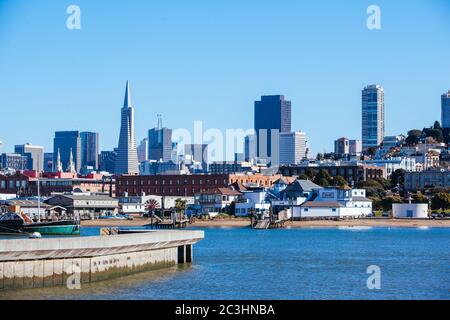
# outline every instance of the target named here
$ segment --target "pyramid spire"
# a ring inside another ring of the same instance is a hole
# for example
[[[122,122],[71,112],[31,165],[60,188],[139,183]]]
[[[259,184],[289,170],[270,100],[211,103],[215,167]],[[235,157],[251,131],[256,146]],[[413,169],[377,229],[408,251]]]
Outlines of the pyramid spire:
[[[130,87],[128,79],[126,83],[126,87],[125,94],[124,103],[123,107],[125,108],[129,108],[132,107],[131,100],[131,94]]]

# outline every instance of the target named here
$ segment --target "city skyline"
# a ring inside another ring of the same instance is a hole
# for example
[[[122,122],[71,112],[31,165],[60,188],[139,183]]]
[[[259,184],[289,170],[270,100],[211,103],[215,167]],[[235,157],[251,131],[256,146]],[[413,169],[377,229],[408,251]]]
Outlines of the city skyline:
[[[167,127],[192,129],[194,120],[203,120],[206,128],[217,128],[223,131],[231,125],[237,128],[252,128],[252,103],[263,94],[283,94],[292,101],[292,127],[307,133],[314,153],[333,150],[333,142],[338,136],[360,137],[360,90],[369,83],[381,83],[386,91],[386,135],[396,135],[414,127],[420,128],[440,119],[440,95],[449,89],[450,62],[445,58],[450,44],[444,36],[449,27],[442,9],[448,9],[448,3],[417,1],[406,16],[401,4],[379,1],[383,14],[383,29],[372,32],[365,27],[367,5],[361,1],[344,9],[327,1],[320,1],[316,4],[300,4],[290,1],[279,7],[275,4],[261,3],[256,10],[249,4],[222,5],[210,3],[206,8],[195,3],[166,10],[166,4],[133,3],[124,13],[119,4],[110,4],[109,9],[113,18],[119,14],[123,21],[116,25],[103,13],[100,4],[80,1],[83,20],[81,30],[70,31],[65,28],[65,8],[50,3],[30,4],[29,10],[14,10],[2,19],[2,30],[12,30],[13,37],[1,31],[2,46],[0,50],[0,86],[5,92],[1,114],[6,118],[22,117],[23,124],[35,132],[32,139],[8,122],[0,130],[0,138],[3,142],[3,152],[11,152],[15,144],[29,142],[51,151],[52,132],[64,130],[95,131],[101,134],[100,150],[111,150],[115,147],[119,125],[111,111],[120,99],[121,86],[126,79],[132,80],[136,90],[135,102],[140,106],[136,121],[136,141],[145,137],[156,114],[163,114]],[[264,51],[256,50],[258,43],[285,42],[288,50],[280,50],[275,46]],[[213,20],[219,10],[222,18],[234,18],[234,25]],[[408,110],[408,123],[388,120],[398,118]],[[201,17],[210,11],[210,18],[191,21],[189,14]],[[425,25],[412,25],[409,19],[430,21]],[[130,35],[125,45],[116,39]],[[144,11],[149,19],[130,19],[136,15],[141,18]],[[107,30],[118,37],[112,38],[104,35]],[[368,42],[373,43],[373,50],[365,49]],[[31,30],[25,21],[35,21]],[[180,25],[188,25],[180,36]],[[6,1],[0,8],[13,7]],[[49,35],[45,40],[40,37],[41,32]],[[327,130],[317,125],[316,117]],[[241,10],[229,11],[236,6]],[[284,15],[269,14],[275,11]]]

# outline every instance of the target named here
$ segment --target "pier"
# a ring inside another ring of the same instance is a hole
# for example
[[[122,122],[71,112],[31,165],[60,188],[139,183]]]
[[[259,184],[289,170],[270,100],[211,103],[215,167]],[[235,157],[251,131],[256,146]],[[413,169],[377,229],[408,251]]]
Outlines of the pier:
[[[139,272],[173,266],[178,264],[191,263],[193,259],[193,245],[204,238],[204,231],[170,231],[169,230],[130,234],[86,237],[0,240],[0,290],[27,288],[49,287],[66,284],[69,278],[75,275],[80,277],[80,283],[86,283],[103,280]]]

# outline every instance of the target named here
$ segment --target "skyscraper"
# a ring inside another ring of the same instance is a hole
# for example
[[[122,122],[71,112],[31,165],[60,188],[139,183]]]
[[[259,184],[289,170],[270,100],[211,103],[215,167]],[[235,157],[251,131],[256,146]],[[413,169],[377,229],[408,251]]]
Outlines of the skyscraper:
[[[257,137],[257,157],[264,158],[272,157],[272,150],[277,153],[278,148],[272,147],[272,138],[277,142],[280,140],[278,136],[280,132],[291,132],[291,101],[285,100],[284,95],[274,95],[272,96],[262,96],[260,101],[255,101],[254,108],[254,127]]]
[[[172,160],[172,152],[173,148],[172,141],[172,129],[156,127],[148,131],[148,143],[149,149],[148,154],[149,160],[153,160],[167,162]]]
[[[280,165],[298,164],[308,156],[309,150],[308,144],[305,133],[297,131],[298,132],[286,132],[280,133],[279,140],[279,153],[280,151],[279,159]]]
[[[134,109],[131,102],[131,95],[129,83],[127,80],[123,107],[121,110],[121,126],[119,138],[118,151],[116,162],[115,171],[116,174],[139,174],[138,162],[134,129]]]
[[[57,170],[56,166],[58,153],[59,153],[61,161],[62,168],[63,172],[69,170],[70,156],[71,151],[73,155],[73,160],[76,172],[79,172],[81,167],[81,140],[79,131],[62,131],[60,132],[55,132],[54,142],[53,151],[54,149],[53,156],[54,156],[53,163],[54,168],[52,169],[55,171]]]
[[[385,119],[384,90],[382,86],[378,85],[368,85],[362,91],[362,142],[364,151],[371,147],[375,147],[381,144],[384,138],[385,126]]]
[[[138,147],[137,146],[138,162],[140,163],[149,159],[148,154],[148,138],[144,138],[140,143]]]
[[[28,143],[26,144],[20,145],[16,145],[15,148],[15,153],[19,154],[28,158],[27,165],[27,169],[30,170],[34,170],[40,172],[44,171],[44,148],[41,146],[35,146]]]
[[[186,159],[189,161],[201,163],[201,166],[203,171],[207,171],[208,167],[208,145],[206,144],[185,144],[184,154]]]
[[[244,160],[248,162],[249,162],[255,159],[256,157],[256,134],[249,134],[251,135],[247,135],[244,139]]]
[[[98,170],[99,145],[99,134],[94,132],[80,132],[81,142],[81,151],[82,167],[91,166],[96,170]]]

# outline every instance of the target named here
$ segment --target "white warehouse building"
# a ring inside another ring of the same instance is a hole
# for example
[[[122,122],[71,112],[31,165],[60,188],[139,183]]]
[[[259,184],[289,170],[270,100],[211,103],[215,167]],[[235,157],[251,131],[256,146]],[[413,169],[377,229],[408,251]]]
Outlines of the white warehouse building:
[[[395,218],[399,218],[420,219],[427,219],[428,217],[428,204],[411,204],[395,203],[392,207],[392,211],[394,219]]]

